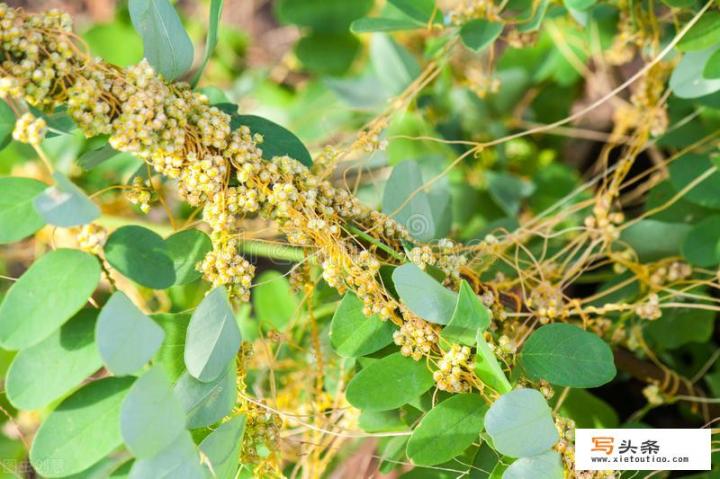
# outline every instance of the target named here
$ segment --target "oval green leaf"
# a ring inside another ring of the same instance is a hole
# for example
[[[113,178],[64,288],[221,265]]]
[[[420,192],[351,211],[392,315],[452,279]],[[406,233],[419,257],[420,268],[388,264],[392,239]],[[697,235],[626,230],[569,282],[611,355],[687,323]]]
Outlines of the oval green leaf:
[[[431,409],[423,418],[411,435],[407,447],[407,455],[415,464],[429,466],[443,463],[463,453],[477,439],[484,426],[484,416],[487,410],[487,406],[479,394],[458,394],[452,396]]]
[[[189,373],[195,378],[203,382],[210,382],[215,380],[225,371],[227,366],[240,349],[241,335],[238,327],[224,287],[219,287],[212,290],[203,300],[192,315],[187,332],[184,354],[185,365]]]
[[[505,394],[492,404],[485,417],[485,429],[492,439],[495,449],[502,454],[512,457],[528,457],[537,455],[547,451],[558,441],[559,436],[552,417],[552,412],[541,392],[531,389],[516,389]]]
[[[393,333],[396,329],[390,321],[383,321],[376,314],[368,317],[363,314],[363,302],[352,293],[348,292],[341,301],[333,317],[330,328],[330,340],[333,348],[341,357],[352,358],[368,355],[381,349],[391,343],[393,339]]]
[[[185,415],[182,407],[173,392],[171,384],[165,372],[159,367],[155,366],[149,370],[135,382],[122,403],[120,414],[120,428],[123,440],[129,450],[138,458],[148,458],[156,455],[172,444],[185,429]]]
[[[168,0],[130,0],[128,5],[132,24],[143,39],[144,51],[144,56],[158,73],[162,74],[167,80],[173,80],[179,77],[189,70],[192,65],[194,53],[192,42],[184,28],[176,11]]]
[[[133,378],[105,378],[88,384],[61,403],[48,417],[40,427],[34,439],[30,453],[30,461],[40,475],[47,477],[62,477],[83,471],[102,459],[122,444],[119,427],[120,406],[133,382]]]
[[[350,404],[362,410],[379,411],[395,409],[417,398],[431,387],[434,383],[432,376],[425,362],[417,362],[397,352],[372,363],[357,374],[349,383],[346,395]]]
[[[395,269],[392,275],[394,285],[400,298],[411,311],[425,320],[437,324],[446,324],[451,320],[457,300],[457,294],[444,287],[431,276],[412,263],[407,263]]]
[[[130,225],[119,228],[110,235],[104,248],[107,261],[115,269],[130,279],[143,286],[154,289],[165,289],[173,285],[176,279],[174,262],[170,257],[164,240],[159,235],[148,229],[137,225]]]
[[[94,330],[97,310],[86,309],[81,311],[59,329],[42,341],[17,353],[8,370],[6,381],[6,390],[9,401],[18,409],[31,410],[43,408],[79,385],[90,375],[102,367],[102,363],[94,342]]]
[[[185,371],[184,356],[184,352],[187,328],[191,317],[191,314],[181,313],[173,314],[166,313],[151,315],[152,319],[165,331],[165,338],[156,355],[153,361],[161,365],[170,378],[174,381]]]
[[[555,385],[577,388],[588,388],[601,386],[612,380],[617,373],[614,362],[612,350],[601,338],[576,326],[562,323],[544,325],[531,334],[522,349],[520,356],[522,366],[532,379],[543,379]]]
[[[105,365],[109,371],[116,375],[128,375],[136,372],[142,367],[154,356],[164,339],[164,332],[162,328],[140,311],[124,293],[118,291],[113,294],[101,310],[97,323],[95,335],[98,349]]]
[[[690,29],[682,38],[677,45],[678,50],[683,51],[695,51],[704,49],[715,46],[720,42],[720,13],[712,10],[705,13]]]
[[[82,251],[69,249],[59,249],[46,254],[39,259],[12,285],[0,306],[0,343],[6,349],[14,350],[27,348],[48,337],[83,307],[94,290],[100,279],[100,265],[95,257]]]
[[[4,177],[0,179],[0,244],[9,244],[23,239],[33,234],[45,225],[45,221],[36,210],[33,203],[35,198],[47,188],[46,184],[30,178]]]
[[[709,59],[719,48],[717,45],[704,50],[687,52],[672,72],[669,84],[670,88],[674,95],[680,98],[690,99],[705,96],[720,90],[720,79],[709,79],[703,78],[703,73],[705,66]]]

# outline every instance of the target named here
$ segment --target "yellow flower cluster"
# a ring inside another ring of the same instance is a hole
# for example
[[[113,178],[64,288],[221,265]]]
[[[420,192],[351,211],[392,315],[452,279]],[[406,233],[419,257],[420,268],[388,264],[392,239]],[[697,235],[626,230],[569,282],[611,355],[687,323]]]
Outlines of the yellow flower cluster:
[[[150,180],[145,180],[137,175],[132,182],[131,189],[126,194],[129,201],[133,204],[138,205],[140,209],[143,213],[147,213],[150,209],[150,205],[152,186]]]
[[[407,315],[413,318],[403,323],[399,330],[395,331],[393,335],[393,339],[395,344],[401,347],[401,354],[417,361],[432,351],[436,345],[439,337],[437,329],[429,323],[417,317],[413,317],[409,314]]]
[[[100,254],[107,239],[108,233],[106,229],[100,225],[93,223],[91,223],[80,227],[76,237],[77,239],[79,248],[85,251],[96,255]]]
[[[254,403],[246,402],[242,411],[246,417],[245,429],[241,449],[241,463],[253,466],[254,477],[275,477],[275,462],[273,458],[278,452],[278,445],[282,423],[280,417]]]
[[[243,256],[238,253],[238,239],[231,238],[226,241],[214,244],[214,249],[208,253],[198,268],[204,275],[206,279],[212,283],[214,287],[225,285],[229,288],[229,294],[239,298],[243,301],[249,301],[250,288],[255,269]]]
[[[466,392],[472,390],[472,385],[467,381],[468,377],[472,377],[472,372],[475,366],[471,359],[471,351],[469,347],[453,344],[449,350],[445,353],[438,363],[438,370],[434,371],[433,376],[439,390],[455,393]]]
[[[37,145],[41,143],[46,131],[47,124],[43,118],[36,118],[32,113],[25,113],[17,120],[12,135],[15,140],[24,143],[32,145]]]

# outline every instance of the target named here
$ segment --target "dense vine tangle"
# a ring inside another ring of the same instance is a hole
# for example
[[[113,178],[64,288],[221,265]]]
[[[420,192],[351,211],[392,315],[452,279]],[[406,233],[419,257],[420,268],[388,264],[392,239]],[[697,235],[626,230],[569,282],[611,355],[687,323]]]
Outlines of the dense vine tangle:
[[[235,299],[247,302],[255,268],[238,253],[241,220],[255,214],[277,223],[291,244],[317,256],[325,281],[340,292],[352,289],[364,303],[367,315],[375,314],[400,326],[394,337],[403,355],[435,363],[434,378],[439,389],[457,393],[476,388],[491,402],[496,393],[474,375],[470,349],[456,345],[439,348],[440,328],[415,316],[387,292],[378,274],[382,265],[410,261],[423,268],[434,266],[447,273],[446,285],[456,289],[461,278],[468,280],[494,315],[487,339],[500,361],[511,367],[518,348],[536,324],[575,319],[612,343],[643,352],[667,372],[644,343],[638,328],[625,329],[632,314],[651,321],[662,315],[663,301],[675,296],[692,297],[692,289],[700,283],[715,288],[714,272],[706,272],[704,280],[691,280],[692,268],[672,258],[643,266],[619,240],[619,232],[629,224],[620,212],[624,191],[638,181],[626,178],[636,157],[666,125],[664,85],[670,66],[660,61],[643,77],[630,102],[617,113],[614,129],[598,163],[601,173],[595,198],[577,202],[550,217],[531,219],[515,232],[490,235],[478,245],[462,246],[445,239],[433,244],[414,244],[406,228],[391,218],[361,204],[354,196],[325,180],[339,154],[330,148],[320,155],[311,170],[289,157],[262,158],[262,138],[243,127],[231,130],[229,115],[210,105],[207,98],[184,83],[166,83],[145,61],[124,70],[90,57],[72,32],[70,16],[55,11],[34,15],[0,4],[0,97],[23,101],[46,112],[64,104],[85,136],[108,135],[112,148],[139,156],[158,173],[177,181],[181,198],[203,210],[203,219],[212,229],[213,250],[198,267],[214,285],[225,285]],[[609,265],[634,272],[647,294],[640,304],[591,305],[613,289],[582,300],[567,297],[563,290],[584,272]],[[245,397],[241,380],[240,394],[259,436],[277,437],[278,424],[272,415],[260,412],[262,404]],[[16,123],[15,139],[38,146],[46,126],[44,120],[25,112]],[[656,380],[645,391],[650,403],[663,402],[677,392],[679,381]],[[80,245],[98,255],[106,232],[91,224],[79,234]],[[136,179],[128,198],[146,211],[151,199],[152,180]],[[477,278],[494,261],[506,262],[518,275],[509,279],[500,275],[482,284]],[[558,446],[572,471],[572,423],[558,417],[563,439]],[[352,144],[371,150],[382,146],[377,133],[386,123],[386,117]],[[567,231],[557,230],[570,215],[586,215],[584,226]],[[530,238],[543,238],[547,248],[537,259],[525,246]],[[563,249],[546,256],[548,241],[561,236],[569,240]],[[622,146],[620,163],[608,168],[609,151]],[[623,314],[617,326],[603,316],[616,310]],[[660,166],[651,170],[653,184],[663,178]],[[546,383],[535,384],[547,397],[554,393]],[[251,447],[243,452],[249,458],[256,457]],[[296,270],[307,275],[306,267]],[[482,154],[481,147],[470,151]]]

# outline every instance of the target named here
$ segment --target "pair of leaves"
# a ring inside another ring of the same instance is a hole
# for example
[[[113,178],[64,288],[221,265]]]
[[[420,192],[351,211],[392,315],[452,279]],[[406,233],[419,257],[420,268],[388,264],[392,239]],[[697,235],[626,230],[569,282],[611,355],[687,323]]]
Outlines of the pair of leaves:
[[[555,385],[577,388],[588,388],[601,386],[612,380],[617,372],[614,363],[613,354],[609,346],[599,337],[576,326],[562,323],[544,325],[532,333],[523,346],[520,356],[521,364],[531,379],[543,379]]]
[[[194,269],[196,264],[209,252],[212,246],[208,236],[197,230],[187,230],[174,234],[165,240],[156,233],[146,228],[135,225],[120,227],[110,235],[105,245],[105,256],[110,265],[125,276],[144,286],[155,289],[165,289],[175,284],[186,284],[200,278],[200,273]]]
[[[411,236],[419,241],[428,242],[445,236],[450,228],[450,197],[448,191],[444,189],[436,189],[428,191],[423,190],[424,181],[418,164],[414,161],[408,160],[396,165],[385,187],[383,198],[383,212],[390,215],[407,229]]]
[[[12,285],[0,306],[0,344],[6,349],[16,350],[26,348],[41,341],[57,330],[84,306],[100,280],[100,266],[96,258],[79,250],[59,249],[46,254],[39,259]]]

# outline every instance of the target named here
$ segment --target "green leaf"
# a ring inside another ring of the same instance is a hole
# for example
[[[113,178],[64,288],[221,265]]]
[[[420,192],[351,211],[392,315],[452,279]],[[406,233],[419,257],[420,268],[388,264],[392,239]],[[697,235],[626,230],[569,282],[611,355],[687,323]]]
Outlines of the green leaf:
[[[191,82],[191,86],[196,86],[200,79],[209,61],[218,42],[218,32],[223,6],[223,0],[211,0],[210,10],[209,15],[208,30],[203,59],[194,76]]]
[[[714,311],[689,307],[672,307],[674,308],[663,309],[661,317],[656,320],[644,322],[646,337],[655,344],[667,349],[675,349],[690,343],[705,343],[712,337],[716,313]]]
[[[535,456],[521,458],[511,464],[504,472],[502,478],[505,479],[526,479],[530,477],[534,479],[564,479],[564,470],[562,464],[560,455],[555,451],[548,451]]]
[[[370,47],[370,58],[374,69],[380,81],[390,95],[398,95],[413,81],[420,75],[420,67],[417,62],[407,50],[396,42],[388,35],[381,33],[377,33],[372,36]]]
[[[89,224],[100,216],[100,210],[81,189],[72,183],[69,179],[59,172],[54,172],[53,177],[56,181],[55,185],[49,187],[34,199],[34,207],[47,224],[63,227],[68,227]]]
[[[484,425],[484,416],[487,410],[484,400],[479,394],[458,394],[452,396],[431,409],[423,418],[411,435],[407,447],[407,455],[415,464],[429,466],[443,463],[459,455],[478,439]]]
[[[6,102],[0,99],[0,150],[4,149],[10,142],[12,138],[12,133],[15,127],[16,119],[14,112]]]
[[[720,78],[720,50],[717,50],[709,57],[704,66],[702,74],[703,78],[707,79],[711,79],[715,80]]]
[[[80,166],[84,169],[89,170],[116,156],[120,153],[108,143],[99,148],[87,151],[80,156],[77,161]]]
[[[228,364],[238,351],[240,346],[241,336],[224,287],[217,287],[208,294],[194,312],[188,326],[184,354],[185,364],[189,373],[195,378],[203,382],[211,382],[218,378],[225,370]]]
[[[703,267],[711,267],[717,265],[720,261],[720,215],[715,215],[704,219],[693,227],[686,236],[681,248],[683,257],[692,265]]]
[[[395,328],[390,321],[383,321],[376,314],[368,317],[363,314],[364,303],[351,292],[347,292],[344,296],[333,317],[330,328],[330,338],[331,344],[336,353],[342,357],[351,358],[365,356],[381,349],[392,342]]]
[[[498,38],[502,32],[504,27],[503,23],[493,22],[482,19],[473,19],[464,24],[460,30],[460,37],[464,45],[468,48],[476,52],[480,52],[486,48]]]
[[[175,277],[175,285],[188,284],[198,279],[203,275],[196,269],[196,265],[204,259],[207,254],[212,250],[212,243],[209,237],[200,230],[192,229],[178,232],[165,239],[165,246],[167,254],[174,263]]]
[[[165,241],[156,233],[146,228],[134,225],[120,227],[110,235],[105,245],[105,257],[110,265],[125,276],[139,284],[154,289],[164,289],[173,285],[176,280],[174,263],[169,254]]]
[[[503,371],[494,354],[491,350],[485,339],[482,331],[477,331],[476,344],[477,349],[475,359],[475,373],[482,382],[501,394],[510,391],[512,387]]]
[[[583,11],[588,9],[597,3],[597,0],[563,0],[565,7],[571,10]]]
[[[451,320],[457,300],[457,294],[444,287],[428,274],[412,263],[407,263],[395,269],[392,275],[393,282],[400,298],[413,313],[430,322],[437,324],[446,324]]]
[[[189,431],[182,431],[171,444],[154,456],[136,460],[132,466],[129,477],[135,479],[207,479],[206,472],[201,464],[199,455]]]
[[[436,13],[435,0],[388,0],[388,3],[396,7],[400,11],[415,21],[421,24],[428,24]],[[440,16],[442,15],[438,10],[437,14]]]
[[[680,254],[680,248],[692,226],[680,223],[666,223],[655,220],[646,219],[632,225],[624,230],[621,234],[620,239],[636,251],[641,261],[653,261],[670,256],[676,256]]]
[[[399,407],[418,397],[434,385],[433,377],[425,362],[416,362],[398,352],[385,357],[372,363],[357,374],[348,385],[346,395],[350,404],[362,410],[377,411],[391,410]]]
[[[376,17],[372,18],[368,17],[364,17],[354,21],[350,26],[350,30],[354,33],[390,32],[395,31],[415,30],[423,27],[424,26],[410,19]]]
[[[720,41],[720,13],[712,10],[707,12],[697,21],[677,44],[677,49],[681,51],[693,51],[702,50],[707,48],[716,46]]]
[[[705,66],[710,58],[720,47],[716,45],[712,47],[704,50],[687,52],[672,72],[669,83],[670,88],[674,95],[680,98],[690,99],[705,96],[720,90],[720,79],[709,79],[703,78],[703,73]]]
[[[30,410],[41,409],[78,386],[90,375],[102,367],[102,363],[94,342],[94,329],[97,311],[86,309],[81,311],[59,329],[42,341],[19,352],[14,358],[8,370],[5,386],[8,398],[12,405],[19,409]]]
[[[77,313],[86,303],[100,279],[100,266],[96,258],[79,250],[65,249],[58,249],[44,255],[33,263],[29,269],[10,287],[0,307],[0,342],[3,348],[14,350],[27,348],[46,338]]]
[[[349,70],[361,49],[361,44],[355,36],[349,33],[325,33],[313,32],[302,37],[295,45],[295,54],[305,68],[315,73],[322,75],[340,76]]]
[[[123,402],[120,413],[120,428],[123,439],[127,447],[136,458],[148,458],[156,455],[169,446],[185,431],[185,414],[180,403],[173,393],[172,386],[167,376],[160,367],[156,366],[147,371],[143,376],[136,380]]]
[[[134,29],[122,18],[117,18],[111,23],[89,23],[90,28],[81,35],[87,42],[90,48],[90,53],[95,57],[100,57],[108,62],[121,67],[126,67],[138,63],[143,57],[143,42]],[[122,48],[117,47],[122,44]]]
[[[273,157],[286,155],[298,161],[308,167],[312,166],[312,159],[310,153],[297,136],[285,128],[271,121],[261,117],[253,115],[233,115],[231,128],[235,129],[242,125],[248,127],[253,134],[261,134],[264,140],[260,146],[262,150],[262,157],[267,160],[271,160]]]
[[[168,375],[173,381],[179,377],[185,370],[184,357],[184,351],[187,329],[191,316],[190,314],[180,313],[176,314],[156,314],[150,317],[164,330],[165,338],[153,361],[160,364]]]
[[[30,178],[4,177],[0,179],[0,244],[9,244],[23,239],[33,234],[45,225],[44,219],[38,214],[33,205],[34,198],[40,194],[47,188],[46,184]]]
[[[552,417],[552,412],[541,393],[532,389],[517,389],[503,395],[493,403],[485,416],[485,429],[492,439],[494,447],[499,453],[512,457],[530,457],[546,452],[560,439]]]
[[[489,326],[491,319],[491,313],[474,292],[467,282],[463,280],[460,287],[455,307],[450,321],[442,331],[441,336],[447,341],[453,343],[458,343],[472,347],[476,346],[476,340],[478,331],[483,331]]]
[[[488,171],[486,173],[488,184],[488,190],[490,195],[497,204],[509,216],[516,216],[518,213],[523,200],[531,196],[535,189],[534,185],[530,181],[522,179],[512,174],[501,172]]]
[[[209,426],[232,412],[236,399],[236,380],[237,376],[234,361],[226,369],[225,373],[212,382],[206,383],[198,381],[186,372],[179,379],[175,386],[175,393],[187,415],[187,427],[192,429]]]
[[[269,270],[257,276],[256,284],[253,290],[253,306],[257,320],[263,326],[280,330],[284,329],[297,312],[299,303],[286,277],[277,271]]]
[[[334,33],[346,32],[352,21],[367,14],[373,5],[373,0],[355,0],[351,2],[344,0],[279,0],[275,5],[275,11],[278,18],[282,23],[308,27],[317,32]]]
[[[442,222],[448,213],[443,206],[449,204],[450,198],[447,190],[437,188],[427,193],[423,187],[424,183],[418,162],[407,160],[395,166],[389,179],[385,186],[383,197],[383,212],[391,216],[404,226],[413,237],[420,241],[428,242],[446,235],[449,228],[448,222]]]
[[[128,390],[133,382],[133,378],[105,378],[90,383],[62,402],[41,425],[34,439],[30,453],[30,461],[39,474],[46,477],[60,477],[81,472],[99,461],[122,444],[119,427],[120,405]]]
[[[216,479],[234,479],[238,465],[238,459],[243,437],[245,432],[246,423],[246,419],[245,415],[239,415],[222,424],[210,434],[201,442],[200,447],[201,452],[207,457],[213,472]]]
[[[124,293],[119,291],[114,293],[103,307],[98,318],[95,335],[98,349],[105,365],[108,370],[115,375],[128,375],[136,372],[141,368],[155,355],[164,339],[164,330],[140,311]]]
[[[184,28],[176,11],[168,0],[129,0],[129,11],[133,26],[143,39],[144,55],[155,70],[168,80],[173,80],[179,77],[189,70],[192,65],[194,53],[192,42]]]
[[[692,154],[686,154],[672,162],[669,167],[670,177],[670,181],[676,192],[682,191],[692,182],[712,168],[713,164],[706,155]],[[716,209],[720,208],[720,197],[717,193],[720,189],[720,172],[715,171],[701,182],[692,186],[685,194],[684,199],[704,207]]]
[[[617,373],[614,363],[612,350],[601,338],[576,326],[562,323],[544,325],[532,333],[525,343],[520,354],[521,363],[530,378],[547,380],[551,384],[576,388],[598,387],[611,381]]]

